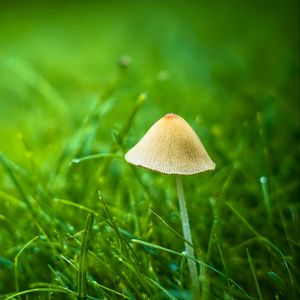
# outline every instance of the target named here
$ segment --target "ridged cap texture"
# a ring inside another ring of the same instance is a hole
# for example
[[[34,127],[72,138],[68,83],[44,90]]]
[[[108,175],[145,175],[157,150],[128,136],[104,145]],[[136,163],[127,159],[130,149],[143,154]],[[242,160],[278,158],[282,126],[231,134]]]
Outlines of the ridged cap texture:
[[[162,173],[168,174],[191,175],[214,169],[215,165],[207,153],[198,136],[192,128],[184,119],[177,115],[173,114],[167,114],[153,125],[136,145],[126,153],[125,158],[129,163],[140,166]]]

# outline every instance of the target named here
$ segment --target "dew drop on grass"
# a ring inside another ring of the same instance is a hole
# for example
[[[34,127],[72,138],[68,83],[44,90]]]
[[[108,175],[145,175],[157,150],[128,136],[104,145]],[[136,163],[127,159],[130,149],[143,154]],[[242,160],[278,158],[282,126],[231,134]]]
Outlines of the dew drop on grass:
[[[74,226],[68,223],[67,222],[67,227],[70,233],[73,233],[75,229]]]
[[[107,225],[103,227],[103,232],[109,234],[113,232],[113,229],[108,225]]]
[[[38,254],[42,251],[40,249],[39,247],[33,247],[33,253]]]
[[[75,164],[81,162],[79,161],[81,160],[76,158],[72,160],[72,164],[73,162]]]
[[[260,183],[263,185],[267,184],[268,180],[266,176],[261,176],[260,179]]]
[[[172,263],[171,264],[170,262],[169,267],[171,271],[177,273],[175,272],[179,272],[179,267],[177,263],[175,262]]]
[[[171,212],[169,216],[171,221],[174,222],[176,222],[179,218],[179,216],[177,212],[173,211],[174,212]]]
[[[97,224],[93,225],[93,230],[99,230],[99,226],[100,225]]]
[[[39,235],[39,239],[43,241],[46,241],[46,237],[43,235]]]

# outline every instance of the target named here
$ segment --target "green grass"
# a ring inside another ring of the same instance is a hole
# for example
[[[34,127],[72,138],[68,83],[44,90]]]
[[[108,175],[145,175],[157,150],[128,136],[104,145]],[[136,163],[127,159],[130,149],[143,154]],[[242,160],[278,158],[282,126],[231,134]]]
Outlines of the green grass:
[[[286,2],[274,1],[271,5],[263,1],[221,1],[204,3],[173,1],[148,2],[126,1],[50,4],[16,4],[0,3],[0,299],[191,299],[190,284],[176,192],[175,178],[131,166],[124,159],[124,153],[135,144],[151,125],[166,113],[173,112],[185,118],[197,132],[216,165],[216,171],[183,178],[197,262],[200,270],[202,299],[300,299],[299,272],[300,223],[299,218],[299,44],[299,3],[291,0]],[[132,62],[125,65],[127,55]]]

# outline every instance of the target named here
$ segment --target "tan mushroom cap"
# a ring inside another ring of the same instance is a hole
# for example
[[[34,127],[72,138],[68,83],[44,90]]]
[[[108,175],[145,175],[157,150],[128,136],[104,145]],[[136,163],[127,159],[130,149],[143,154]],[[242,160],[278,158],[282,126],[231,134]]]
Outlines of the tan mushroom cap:
[[[168,174],[190,175],[214,169],[215,165],[207,153],[197,135],[190,125],[182,118],[175,114],[167,114],[153,125],[139,142],[131,149],[126,153],[125,158],[129,163],[163,173]]]

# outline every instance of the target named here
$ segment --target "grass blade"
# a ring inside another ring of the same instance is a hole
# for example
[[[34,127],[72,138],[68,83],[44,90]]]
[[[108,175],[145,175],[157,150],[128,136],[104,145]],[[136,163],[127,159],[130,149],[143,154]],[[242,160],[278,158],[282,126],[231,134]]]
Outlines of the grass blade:
[[[85,300],[87,296],[87,276],[86,271],[87,273],[87,259],[88,245],[88,241],[91,230],[93,223],[93,219],[94,215],[93,214],[89,214],[86,221],[83,238],[81,249],[79,262],[78,279],[78,300]]]
[[[294,293],[294,280],[291,273],[290,269],[287,262],[286,257],[280,249],[276,246],[267,238],[259,234],[250,224],[237,210],[237,209],[233,207],[230,203],[226,202],[225,203],[232,211],[248,228],[258,239],[262,241],[268,246],[276,252],[282,260],[285,268],[289,276],[292,288]]]
[[[96,159],[103,158],[123,158],[123,156],[122,154],[114,153],[96,153],[98,154],[94,154],[82,157],[76,158],[73,159],[71,163],[75,164],[79,163],[83,161]]]
[[[98,216],[99,214],[92,209],[80,204],[73,202],[69,200],[57,198],[56,198],[53,200],[57,203],[67,205],[78,208],[78,209],[86,211],[95,215]]]
[[[265,205],[267,213],[269,223],[272,227],[273,221],[273,214],[272,209],[271,200],[268,189],[268,179],[266,176],[262,176],[261,178],[260,176],[260,181],[263,198]]]
[[[19,288],[18,273],[18,260],[22,252],[28,247],[37,239],[40,237],[38,236],[36,236],[29,241],[19,250],[14,259],[14,271],[15,287],[17,292],[19,292]],[[19,298],[20,300],[20,297]]]
[[[174,229],[160,216],[150,208],[149,209],[149,210],[154,216],[158,218],[158,220],[162,222],[166,227],[168,229],[176,236],[178,237],[183,241],[188,244],[192,247],[193,247],[193,244],[192,244],[187,240],[179,233]]]
[[[9,295],[5,298],[3,299],[6,300],[14,299],[17,297],[24,295],[28,295],[28,294],[44,292],[47,293],[64,293],[70,295],[74,295],[74,292],[71,291],[65,288],[58,287],[56,288],[35,288],[26,290],[19,292],[14,293]]]
[[[165,295],[166,296],[170,299],[175,300],[176,300],[178,299],[174,296],[166,289],[157,282],[151,278],[148,279],[148,280],[163,292]]]
[[[11,167],[10,162],[3,156],[5,155],[0,154],[0,161],[14,184],[20,195],[22,199],[30,209],[32,211],[33,211],[32,206],[27,196],[23,189],[19,183]]]
[[[254,281],[258,296],[260,300],[263,300],[263,297],[261,291],[256,274],[254,264],[253,266],[253,262],[249,252],[247,248],[246,249],[248,262],[250,266],[251,271]]]
[[[191,259],[193,260],[200,265],[205,267],[218,274],[229,281],[230,282],[242,292],[246,297],[250,299],[251,298],[243,288],[225,274],[213,267],[212,266],[205,263],[204,262],[182,253],[163,247],[162,246],[146,242],[141,240],[135,239],[131,239],[131,243],[132,242],[139,244],[156,249],[161,251],[168,252],[175,255]]]

